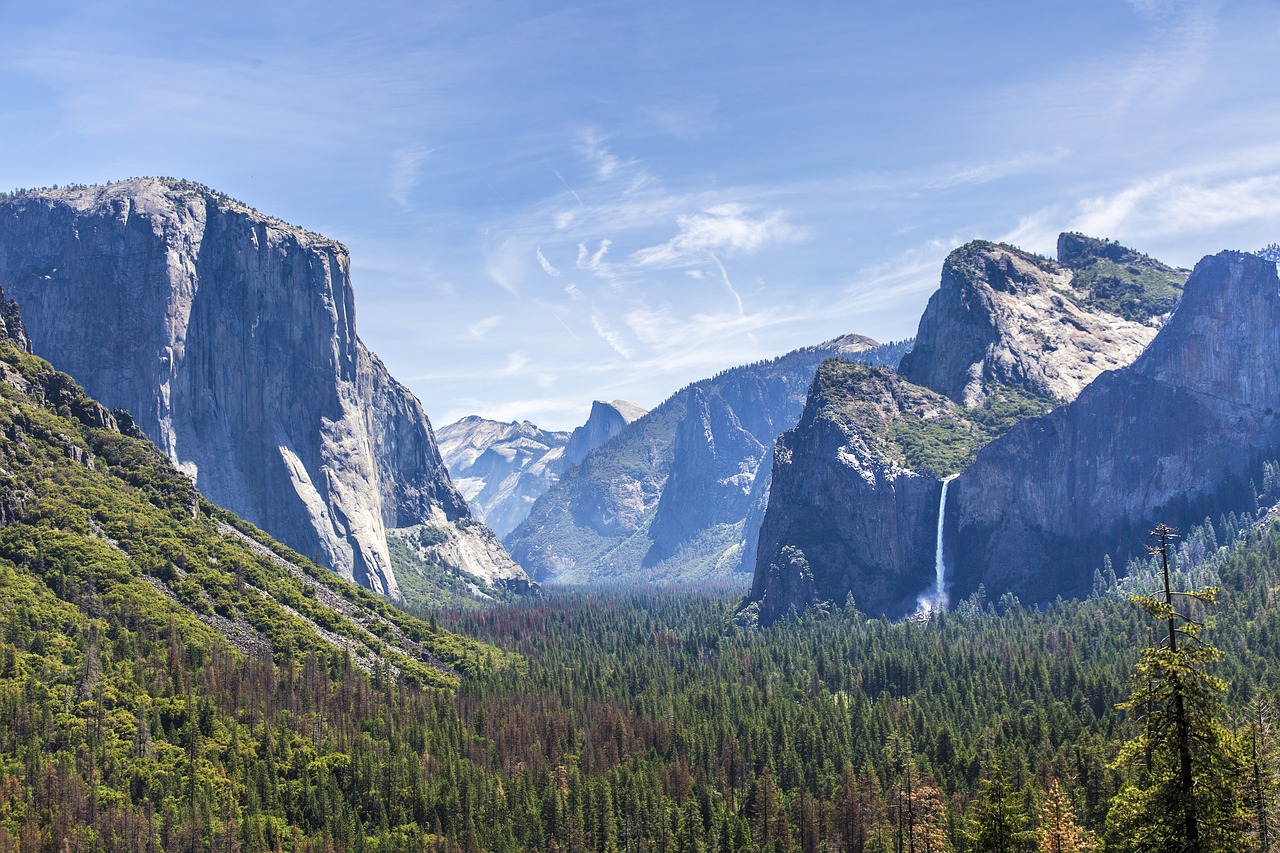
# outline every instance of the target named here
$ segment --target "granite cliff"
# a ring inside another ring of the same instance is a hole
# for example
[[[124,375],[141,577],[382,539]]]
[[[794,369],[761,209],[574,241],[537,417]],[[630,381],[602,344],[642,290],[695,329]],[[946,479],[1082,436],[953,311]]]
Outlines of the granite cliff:
[[[453,480],[476,516],[500,536],[506,536],[527,517],[535,500],[546,492],[567,469],[581,461],[589,451],[603,444],[629,423],[646,414],[644,409],[627,401],[594,401],[588,421],[571,432],[545,431],[528,421],[503,423],[475,416],[469,416],[439,429],[436,433],[441,453]]]
[[[471,521],[465,501],[450,482],[422,406],[357,338],[348,252],[336,241],[281,223],[200,185],[167,179],[136,179],[101,187],[31,191],[0,199],[0,279],[21,306],[35,351],[47,357],[109,406],[131,411],[138,425],[213,501],[252,521],[292,547],[365,586],[396,598],[401,593],[388,551],[387,530],[425,524],[441,529],[444,550],[468,555],[465,568],[487,587],[527,581],[490,532]]]
[[[981,451],[954,484],[946,528],[956,593],[963,596],[983,582],[989,591],[1010,591],[1031,602],[1087,593],[1093,572],[1109,554],[1120,564],[1141,551],[1148,531],[1158,521],[1184,528],[1227,512],[1254,509],[1253,479],[1259,478],[1263,462],[1280,456],[1280,288],[1275,265],[1253,255],[1226,251],[1198,263],[1176,311],[1143,355],[1127,368],[1100,376],[1070,405],[1020,425]]]
[[[911,428],[936,426],[942,436],[965,436],[977,428],[963,417],[963,409],[941,395],[908,382],[892,370],[830,359],[819,367],[798,424],[780,436],[775,447],[772,487],[759,535],[760,553],[750,595],[758,619],[767,625],[795,608],[798,613],[823,600],[843,604],[849,595],[866,611],[876,613],[908,613],[933,581],[934,530],[926,521],[936,516],[942,484],[933,471],[922,471],[929,463],[909,440]]]
[[[1110,242],[1067,233],[1060,238],[1057,262],[1004,245],[978,241],[955,250],[944,263],[940,288],[929,301],[911,352],[902,358],[898,374],[857,370],[834,363],[819,371],[800,422],[778,440],[768,502],[759,537],[749,605],[765,623],[823,600],[842,604],[849,595],[867,612],[899,617],[917,607],[945,605],[945,592],[934,589],[936,530],[943,481],[966,469],[983,447],[1021,422],[1075,399],[1098,375],[1134,361],[1152,339],[1181,291],[1185,274]]]
[[[768,361],[736,368],[686,387],[590,453],[536,502],[528,518],[504,540],[514,556],[536,580],[563,583],[651,580],[691,581],[731,577],[738,573],[749,534],[744,533],[747,517],[754,512],[770,467],[763,465],[778,434],[800,416],[806,390],[820,362],[839,355],[879,363],[897,363],[902,345],[879,346],[867,338],[852,335]]]
[[[952,252],[944,262],[939,289],[932,296],[921,319],[914,348],[902,360],[900,371],[905,378],[971,408],[986,404],[995,388],[1010,385],[1053,401],[1069,402],[1101,372],[1127,365],[1140,354],[1155,335],[1162,316],[1172,310],[1187,274],[1117,244],[1072,233],[1059,236],[1057,263],[1006,245],[975,241]]]
[[[628,425],[648,413],[644,408],[626,400],[600,401],[593,401],[590,413],[586,422],[572,431],[566,444],[563,456],[559,464],[559,473],[563,473],[580,462],[593,450],[603,445],[624,429]]]

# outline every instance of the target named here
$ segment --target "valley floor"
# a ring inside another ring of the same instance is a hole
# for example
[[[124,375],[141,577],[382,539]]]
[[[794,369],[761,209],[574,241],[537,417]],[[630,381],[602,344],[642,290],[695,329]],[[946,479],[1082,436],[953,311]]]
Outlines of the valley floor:
[[[1146,568],[1135,567],[1136,576],[1089,599],[1041,609],[975,597],[927,622],[890,623],[841,608],[754,631],[734,622],[738,593],[659,590],[549,592],[541,598],[427,620],[523,656],[514,666],[477,666],[456,691],[402,686],[340,658],[244,662],[214,648],[192,649],[174,636],[132,641],[143,654],[127,660],[118,640],[102,684],[136,670],[148,693],[128,706],[105,694],[61,694],[55,682],[84,683],[86,636],[59,649],[63,675],[33,669],[34,655],[52,656],[52,635],[7,616],[0,679],[0,850],[73,849],[382,850],[780,850],[933,851],[1077,849],[1102,841],[1108,850],[1149,850],[1133,827],[1135,798],[1159,768],[1127,760],[1121,747],[1142,733],[1136,714],[1123,709],[1140,650],[1151,642],[1153,623],[1125,599]],[[1197,563],[1174,579],[1222,584],[1203,639],[1225,651],[1211,671],[1229,686],[1210,725],[1228,739],[1238,788],[1206,840],[1204,850],[1267,850],[1249,834],[1277,817],[1277,745],[1265,719],[1280,686],[1280,534],[1246,532],[1232,551],[1207,549],[1199,531]],[[1005,832],[1011,846],[991,846]],[[1213,532],[1227,542],[1235,529]]]

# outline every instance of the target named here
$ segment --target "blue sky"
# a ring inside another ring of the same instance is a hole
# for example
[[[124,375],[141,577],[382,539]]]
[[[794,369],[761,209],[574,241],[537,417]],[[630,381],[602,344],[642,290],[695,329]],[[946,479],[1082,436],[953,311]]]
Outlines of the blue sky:
[[[39,4],[0,0],[0,188],[103,182],[138,175],[171,175],[203,182],[280,218],[341,240],[351,248],[360,336],[419,397],[437,426],[470,413],[568,429],[585,419],[592,399],[626,398],[651,408],[679,387],[722,369],[851,332],[888,340],[911,335],[948,250],[972,238],[1003,240],[1049,254],[1061,229],[1107,236],[1184,267],[1222,248],[1256,249],[1280,236],[1280,3],[1187,0],[735,3],[363,2],[181,4],[141,2]]]

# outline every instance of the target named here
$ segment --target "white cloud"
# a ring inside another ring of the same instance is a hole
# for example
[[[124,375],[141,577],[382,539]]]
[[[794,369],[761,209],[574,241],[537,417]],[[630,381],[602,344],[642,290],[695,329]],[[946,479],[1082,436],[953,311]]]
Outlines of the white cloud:
[[[529,357],[525,352],[518,351],[508,353],[506,365],[502,370],[502,374],[508,376],[516,375],[522,372],[525,367],[529,364]]]
[[[714,253],[735,252],[752,253],[767,243],[787,242],[798,237],[798,232],[785,221],[781,213],[775,212],[753,217],[743,206],[736,204],[721,204],[706,209],[697,214],[677,216],[678,234],[665,243],[635,251],[631,257],[641,266],[679,266],[704,261]]]
[[[490,331],[502,322],[502,317],[498,315],[494,315],[485,318],[471,325],[468,329],[468,334],[474,339],[478,341],[484,341],[489,331]]]
[[[549,276],[558,277],[561,275],[560,271],[548,261],[542,251],[540,246],[536,251],[537,260],[542,268]]]
[[[967,238],[953,236],[947,239],[930,240],[902,252],[885,262],[874,265],[859,272],[848,287],[845,298],[826,309],[842,316],[858,317],[884,311],[900,311],[907,306],[918,303],[923,308],[923,299],[937,289],[943,260],[955,248],[963,244]]]
[[[579,243],[576,264],[578,268],[592,273],[603,278],[612,278],[614,273],[613,266],[604,260],[612,244],[610,239],[601,239],[595,252],[590,251],[585,243]]]
[[[1082,201],[1068,228],[1096,235],[1115,235],[1153,239],[1205,234],[1219,228],[1247,223],[1265,223],[1280,220],[1280,168],[1273,168],[1270,173],[1246,175],[1211,175],[1195,172],[1167,172],[1140,180],[1114,193],[1092,197]]]
[[[404,209],[410,208],[409,195],[420,180],[422,165],[432,151],[420,142],[397,150],[392,154],[392,166],[389,184],[389,197]]]
[[[739,293],[730,279],[727,271],[722,262],[712,253],[711,258],[721,273],[722,280],[730,294],[735,301],[737,309],[737,313],[740,317],[745,316],[743,301]]]
[[[626,344],[619,333],[608,325],[600,315],[592,314],[592,325],[599,336],[621,357],[626,360],[632,359],[634,353]]]
[[[518,286],[524,279],[528,263],[527,246],[518,240],[508,237],[495,248],[487,252],[485,259],[485,269],[490,279],[512,295],[518,295]]]
[[[1146,48],[1137,52],[1127,73],[1119,85],[1116,103],[1116,110],[1125,110],[1135,106],[1147,107],[1153,102],[1175,105],[1186,89],[1202,75],[1208,63],[1220,2],[1196,0],[1143,3],[1136,4],[1136,8],[1156,23]]]
[[[598,180],[606,181],[613,177],[620,169],[626,166],[633,165],[633,161],[623,161],[611,152],[605,144],[605,140],[598,129],[591,128],[582,132],[579,150],[584,157],[595,168],[595,175]]]

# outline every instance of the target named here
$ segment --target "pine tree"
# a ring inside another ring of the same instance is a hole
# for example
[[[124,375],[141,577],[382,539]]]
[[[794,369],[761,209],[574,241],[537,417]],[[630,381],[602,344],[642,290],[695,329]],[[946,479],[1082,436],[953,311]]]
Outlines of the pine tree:
[[[1135,672],[1133,693],[1121,706],[1139,719],[1140,733],[1123,746],[1116,763],[1138,766],[1138,779],[1122,789],[1113,801],[1108,818],[1108,849],[1148,853],[1227,853],[1245,849],[1241,805],[1234,778],[1241,764],[1236,742],[1220,721],[1224,682],[1207,671],[1221,656],[1219,650],[1200,639],[1203,623],[1177,609],[1175,597],[1199,606],[1216,604],[1216,588],[1179,592],[1171,590],[1168,563],[1169,542],[1176,532],[1162,524],[1152,532],[1158,544],[1148,549],[1163,566],[1163,597],[1135,596],[1130,599],[1165,627],[1165,636],[1142,650]]]
[[[1274,705],[1265,695],[1257,694],[1247,707],[1248,718],[1242,736],[1246,762],[1245,783],[1249,833],[1257,853],[1273,853],[1280,848],[1280,741],[1277,737]]]
[[[1029,853],[1035,848],[1035,833],[1027,828],[1028,818],[1021,808],[1017,792],[1012,789],[1006,780],[1004,770],[997,766],[983,784],[979,800],[968,816],[968,828],[964,834],[973,853]]]
[[[1086,853],[1096,848],[1093,842],[1077,824],[1075,810],[1056,779],[1052,782],[1043,806],[1038,850],[1042,853]]]

